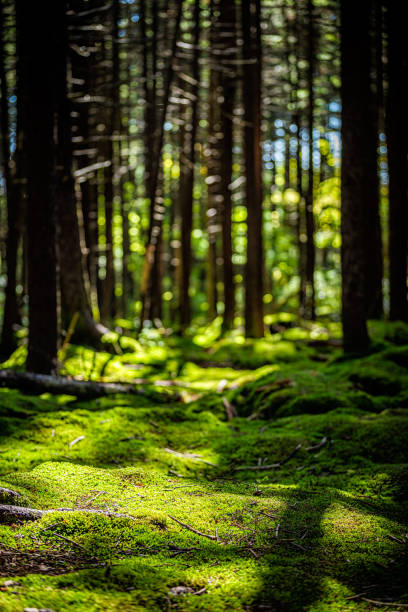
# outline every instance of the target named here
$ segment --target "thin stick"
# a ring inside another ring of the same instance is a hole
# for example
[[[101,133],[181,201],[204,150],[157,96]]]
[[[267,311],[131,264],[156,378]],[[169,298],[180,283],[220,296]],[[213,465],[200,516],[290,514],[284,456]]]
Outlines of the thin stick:
[[[358,598],[362,596],[363,595],[364,595],[369,591],[364,591],[364,592],[350,596],[349,596],[344,599],[349,600],[350,600]]]
[[[217,541],[217,536],[213,536],[211,535],[205,534],[195,529],[189,525],[182,522],[170,515],[168,515],[170,519],[171,519],[183,527],[196,534],[197,535],[213,540]]]
[[[103,494],[107,494],[107,492],[103,491],[99,491],[94,497],[89,500],[86,501],[85,506],[88,506],[94,501],[101,495]]]
[[[408,604],[399,603],[391,602],[383,602],[370,599],[363,597],[361,597],[361,599],[369,603],[380,606],[397,607],[408,607]]]
[[[298,444],[295,448],[289,455],[279,462],[274,464],[265,465],[245,466],[239,466],[234,468],[234,471],[247,470],[267,470],[277,468],[279,468],[287,462],[299,451],[303,444]]]
[[[166,489],[162,490],[165,491],[170,491],[176,489],[188,487],[197,486],[196,484],[188,484],[184,485],[181,485]]]
[[[50,533],[51,533],[57,537],[66,541],[71,544],[72,544],[77,547],[78,547],[83,550],[88,554],[89,554],[86,548],[83,546],[74,541],[67,537],[61,535],[53,531],[50,531]]]
[[[321,448],[327,443],[328,439],[326,436],[324,437],[323,437],[321,441],[315,445],[311,446],[306,448],[306,451],[313,451],[317,450]]]
[[[262,512],[260,513],[267,517],[273,519],[278,518],[278,516],[274,514],[270,514],[265,512]]]

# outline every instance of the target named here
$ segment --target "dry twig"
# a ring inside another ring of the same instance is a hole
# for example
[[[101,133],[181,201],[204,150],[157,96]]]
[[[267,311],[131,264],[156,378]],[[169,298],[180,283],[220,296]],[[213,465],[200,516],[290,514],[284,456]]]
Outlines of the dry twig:
[[[183,527],[196,534],[197,535],[213,540],[218,541],[218,536],[214,536],[207,534],[205,534],[197,530],[191,526],[187,524],[180,521],[174,517],[170,515],[168,515],[170,519],[171,519]]]

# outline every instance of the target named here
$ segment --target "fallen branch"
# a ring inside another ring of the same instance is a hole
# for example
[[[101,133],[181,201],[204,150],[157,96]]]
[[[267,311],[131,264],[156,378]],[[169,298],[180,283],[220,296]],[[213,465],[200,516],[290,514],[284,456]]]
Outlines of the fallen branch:
[[[317,444],[306,448],[306,451],[313,451],[317,450],[321,448],[327,443],[328,439],[326,436],[324,437],[323,437],[321,441]]]
[[[217,541],[218,540],[217,536],[213,536],[208,534],[205,534],[199,531],[187,524],[180,521],[174,517],[169,515],[170,520],[171,519],[183,527],[196,534],[197,535],[213,540]]]
[[[172,488],[163,489],[163,491],[171,491],[175,489],[185,488],[187,487],[198,486],[195,484],[185,484],[187,485],[182,485],[171,487]]]
[[[222,397],[222,402],[224,406],[226,412],[227,420],[230,420],[238,416],[235,408],[229,401],[226,397]]]
[[[408,604],[391,602],[386,602],[378,601],[363,597],[361,597],[361,599],[367,602],[377,606],[386,606],[395,608],[397,607],[401,607],[408,608]]]
[[[42,510],[25,507],[10,505],[6,505],[0,504],[0,524],[3,523],[7,524],[17,520],[24,521],[31,521],[39,519],[46,515],[58,512],[78,512],[90,514],[99,514],[110,517],[117,518],[125,518],[135,520],[135,517],[130,515],[94,509],[64,508],[51,509],[47,510]]]
[[[193,453],[185,452],[187,453],[182,453],[178,451],[175,451],[167,447],[163,449],[164,451],[180,458],[186,458],[191,459],[202,462],[213,467],[217,467],[216,465],[206,460],[202,459],[200,455]]]
[[[12,490],[2,487],[0,487],[0,498],[17,498],[21,497],[21,494],[16,491]]]
[[[5,387],[18,390],[24,393],[32,394],[36,395],[46,393],[50,393],[56,395],[62,394],[75,396],[79,399],[86,400],[120,393],[129,394],[143,393],[143,390],[139,389],[133,385],[129,384],[107,383],[91,381],[81,381],[70,379],[63,377],[57,377],[41,374],[16,372],[12,370],[4,370],[0,372],[0,387]]]
[[[70,442],[68,446],[71,448],[76,444],[86,438],[85,437],[84,435],[81,435]]]
[[[87,549],[85,547],[71,539],[67,537],[50,530],[49,533],[50,533],[59,538],[81,549],[87,553],[88,553]]]
[[[295,448],[289,455],[279,462],[277,463],[266,465],[244,466],[240,466],[233,468],[233,471],[252,470],[266,470],[279,468],[286,463],[299,451],[303,444],[298,444]]]

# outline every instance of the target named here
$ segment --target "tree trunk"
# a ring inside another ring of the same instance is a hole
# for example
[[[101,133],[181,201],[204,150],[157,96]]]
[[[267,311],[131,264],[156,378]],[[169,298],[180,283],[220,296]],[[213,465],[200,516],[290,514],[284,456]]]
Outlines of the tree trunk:
[[[369,343],[366,322],[365,269],[364,237],[365,205],[365,171],[363,159],[366,155],[367,142],[366,138],[367,106],[366,108],[369,62],[369,28],[370,6],[369,0],[362,0],[357,4],[352,4],[347,0],[341,0],[341,65],[342,133],[343,152],[341,178],[342,192],[341,211],[342,217],[341,224],[342,246],[341,250],[342,266],[342,315],[344,346],[346,351],[358,351],[366,349]]]
[[[244,132],[244,149],[246,184],[247,227],[247,258],[245,278],[245,327],[246,335],[250,337],[263,337],[264,333],[263,312],[263,266],[262,213],[262,171],[261,148],[261,46],[260,23],[260,0],[249,0],[242,3],[243,63],[243,99],[245,127]]]
[[[299,198],[297,206],[297,215],[296,232],[298,255],[299,296],[299,315],[304,318],[306,305],[306,259],[305,244],[303,240],[304,230],[304,203],[302,179],[303,175],[302,162],[302,142],[300,132],[301,126],[300,116],[298,112],[295,119],[297,128],[296,170],[297,168],[297,190]]]
[[[200,71],[199,67],[200,19],[200,0],[195,0],[193,18],[194,25],[193,40],[194,47],[191,65],[191,73],[192,81],[189,90],[193,98],[190,105],[191,111],[186,110],[184,116],[187,123],[183,129],[183,138],[181,155],[180,194],[181,224],[181,266],[179,295],[180,309],[180,323],[182,330],[191,323],[191,302],[189,294],[192,258],[191,241],[191,235],[193,227],[193,198],[195,155],[195,146],[198,118],[198,102]],[[187,88],[187,84],[182,85]]]
[[[366,115],[365,127],[366,153],[362,161],[365,166],[365,192],[364,197],[365,209],[364,236],[365,266],[365,287],[367,318],[381,318],[383,314],[383,299],[382,286],[383,270],[382,237],[379,204],[378,146],[379,131],[378,112],[378,106],[379,98],[374,94],[372,74],[377,67],[375,63],[375,57],[371,50],[375,47],[375,39],[369,31],[367,58],[368,64],[364,80]],[[370,14],[370,26],[374,26],[373,14],[374,0],[370,0],[369,6]]]
[[[101,319],[106,321],[115,316],[116,310],[113,230],[114,198],[114,186],[116,163],[116,156],[115,137],[119,136],[120,130],[120,107],[119,84],[120,75],[119,52],[119,33],[120,5],[119,0],[113,0],[112,7],[112,29],[111,33],[112,47],[112,81],[110,85],[111,107],[109,111],[109,118],[107,122],[109,126],[107,146],[107,158],[111,163],[105,170],[105,238],[106,272],[102,287]]]
[[[57,159],[58,163],[56,199],[58,210],[58,241],[60,261],[60,278],[62,322],[66,330],[75,315],[80,315],[75,330],[75,337],[78,341],[91,343],[100,340],[101,336],[108,331],[105,327],[94,321],[90,305],[90,297],[87,290],[89,283],[85,279],[85,271],[83,263],[77,208],[76,192],[72,164],[71,119],[71,104],[68,98],[67,84],[68,34],[65,14],[62,14],[59,30],[58,47],[56,51],[58,55],[57,107],[57,128],[58,140]]]
[[[55,139],[56,85],[60,69],[57,43],[60,33],[58,27],[49,28],[48,23],[61,24],[61,13],[65,9],[64,2],[47,2],[47,20],[35,4],[17,0],[16,5],[20,42],[19,55],[26,68],[23,86],[23,128],[26,136],[25,143],[27,159],[27,186],[28,204],[27,208],[28,246],[29,339],[27,363],[27,369],[33,372],[49,374],[56,370],[57,362],[58,332],[57,299],[56,213],[55,193],[56,177]]]
[[[396,3],[388,0],[386,4],[386,26],[388,49],[388,93],[386,105],[386,127],[389,179],[389,268],[390,290],[390,319],[408,321],[407,282],[408,219],[408,169],[407,165],[408,147],[408,133],[406,125],[406,102],[405,85],[408,74],[408,56],[406,47],[405,32],[406,19],[408,15],[407,6],[403,3]]]
[[[220,5],[221,39],[223,56],[222,61],[223,69],[221,73],[222,87],[221,119],[223,139],[221,150],[221,178],[222,212],[221,216],[222,227],[224,303],[223,328],[224,332],[233,328],[235,309],[235,293],[232,258],[233,251],[232,246],[232,205],[230,185],[232,181],[233,149],[233,123],[232,119],[235,100],[235,89],[236,69],[233,62],[236,58],[236,12],[234,0],[221,0]]]
[[[314,200],[314,166],[313,162],[314,142],[314,88],[315,52],[316,54],[313,0],[308,0],[307,4],[308,24],[308,69],[307,76],[309,96],[307,119],[309,138],[309,154],[308,183],[305,201],[306,223],[306,310],[306,316],[314,321],[315,318],[315,284],[314,280],[315,268],[315,245],[314,241],[315,237]]]
[[[163,100],[160,118],[157,124],[157,144],[151,170],[152,174],[150,181],[151,204],[149,232],[141,283],[141,297],[142,305],[139,329],[142,329],[146,317],[150,316],[154,307],[153,301],[155,294],[157,299],[157,284],[159,280],[157,273],[161,267],[154,262],[159,258],[163,218],[165,210],[163,204],[163,199],[158,193],[161,171],[161,158],[164,139],[164,127],[174,73],[173,66],[173,59],[175,55],[184,1],[180,0],[174,7],[174,28],[170,46],[165,77],[163,85]]]
[[[1,98],[0,114],[1,126],[1,151],[2,155],[7,214],[6,259],[7,281],[5,292],[3,319],[0,349],[0,355],[7,358],[17,347],[15,336],[15,326],[20,320],[16,291],[17,277],[17,257],[19,237],[18,219],[19,215],[19,190],[16,178],[17,170],[21,170],[21,148],[20,127],[21,117],[17,116],[17,149],[14,160],[15,171],[11,172],[10,163],[9,115],[8,102],[8,89],[5,59],[5,42],[3,38],[4,21],[3,4],[0,2],[0,64]],[[21,84],[21,62],[17,59],[17,90]]]

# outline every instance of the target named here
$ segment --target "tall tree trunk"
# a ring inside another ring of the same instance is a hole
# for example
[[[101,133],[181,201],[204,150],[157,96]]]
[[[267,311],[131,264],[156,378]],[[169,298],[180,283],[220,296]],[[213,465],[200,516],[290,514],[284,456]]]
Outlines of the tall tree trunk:
[[[407,165],[408,147],[408,134],[406,118],[406,101],[405,86],[408,74],[408,57],[405,38],[406,34],[405,29],[408,12],[406,3],[397,3],[387,0],[386,5],[386,25],[388,52],[388,93],[386,105],[386,130],[388,157],[389,181],[389,268],[390,290],[390,319],[408,321],[407,282],[408,219],[408,169]]]
[[[222,85],[221,120],[223,138],[221,150],[221,163],[222,227],[224,303],[223,330],[229,330],[233,327],[235,308],[235,293],[232,258],[232,205],[230,185],[232,181],[233,149],[233,112],[235,100],[235,89],[236,69],[233,62],[236,58],[236,10],[234,0],[221,0],[220,5],[221,38],[223,58],[222,59],[223,69],[221,73]]]
[[[314,9],[313,0],[307,0],[308,27],[308,39],[307,43],[308,65],[307,77],[309,97],[307,119],[309,138],[309,156],[308,183],[305,201],[306,221],[306,235],[307,239],[306,246],[306,313],[307,317],[313,320],[315,319],[315,284],[314,280],[315,268],[315,247],[314,192],[314,166],[313,162],[314,144],[314,106],[315,102],[314,87],[315,56],[316,48],[314,18]]]
[[[379,204],[378,146],[379,135],[378,131],[379,125],[378,120],[379,116],[378,107],[379,98],[374,91],[371,75],[377,67],[372,49],[375,48],[375,39],[369,30],[368,51],[368,59],[369,63],[367,73],[365,77],[365,95],[367,120],[365,124],[366,154],[363,159],[366,177],[364,202],[365,206],[364,236],[365,264],[365,287],[367,318],[381,318],[383,314],[383,301],[382,286],[383,270],[382,237]],[[370,27],[374,30],[374,0],[370,0]]]
[[[61,13],[65,9],[64,2],[46,2],[48,20],[34,3],[17,0],[16,4],[20,46],[18,52],[22,62],[26,65],[24,88],[24,115],[23,124],[26,137],[25,142],[27,158],[27,183],[28,205],[27,209],[28,245],[29,336],[27,369],[32,372],[50,374],[56,370],[58,341],[56,227],[55,182],[56,161],[54,140],[56,103],[56,86],[59,70],[59,56],[56,51],[59,29],[54,25],[61,23]]]
[[[5,42],[3,37],[5,24],[3,10],[3,3],[0,2],[0,69],[1,93],[0,110],[1,152],[6,200],[7,215],[6,258],[7,282],[5,291],[3,319],[0,349],[0,356],[8,357],[15,349],[17,345],[14,333],[16,324],[20,321],[16,291],[17,273],[17,256],[19,236],[18,223],[19,196],[16,178],[16,164],[21,148],[21,141],[19,134],[20,118],[17,116],[17,152],[15,158],[15,168],[12,174],[10,167],[10,153],[8,91],[5,57]],[[17,60],[17,79],[19,84],[21,78],[20,72],[21,63]]]
[[[244,149],[246,184],[247,227],[247,259],[245,275],[245,327],[246,335],[250,337],[262,337],[264,333],[263,312],[263,266],[262,213],[262,171],[261,148],[261,46],[260,23],[260,0],[249,0],[242,3],[243,63],[243,100],[245,125],[244,130]]]
[[[304,230],[304,202],[302,178],[303,178],[302,159],[302,143],[300,131],[301,125],[300,115],[298,111],[295,119],[297,130],[296,168],[297,170],[297,190],[299,198],[297,206],[297,215],[296,232],[298,255],[299,296],[299,315],[304,318],[306,305],[306,259],[305,244],[303,240]]]
[[[160,267],[154,263],[159,256],[162,227],[164,212],[163,199],[158,193],[161,171],[161,158],[164,139],[164,127],[174,73],[173,64],[180,27],[181,18],[183,7],[183,0],[179,0],[174,9],[175,14],[173,34],[169,51],[167,67],[163,87],[163,100],[160,118],[157,124],[157,146],[155,146],[155,157],[153,161],[150,188],[154,204],[151,208],[151,214],[149,232],[141,283],[141,297],[142,305],[139,328],[142,329],[146,316],[151,316],[154,296],[157,287],[155,283],[158,279],[156,274]]]
[[[112,163],[105,169],[105,238],[106,272],[102,287],[102,295],[101,314],[102,320],[107,320],[114,316],[116,311],[113,231],[114,186],[116,163],[116,156],[115,137],[119,136],[120,130],[120,123],[119,68],[119,34],[120,4],[119,0],[112,0],[112,29],[111,33],[112,41],[112,80],[110,89],[111,95],[111,106],[108,123],[110,129],[108,134],[107,149],[107,159]]]
[[[83,262],[78,217],[76,192],[80,193],[80,187],[76,191],[73,173],[72,158],[71,125],[71,104],[68,97],[67,82],[67,67],[69,46],[66,18],[64,13],[60,16],[58,45],[55,51],[58,55],[58,78],[56,85],[57,135],[58,136],[57,159],[57,172],[56,177],[58,188],[55,195],[58,209],[58,239],[60,266],[61,312],[63,326],[67,328],[74,317],[79,317],[76,325],[75,334],[77,341],[90,342],[100,339],[107,329],[94,321],[90,305],[90,297],[87,290],[89,283],[85,279],[85,272]]]
[[[367,145],[366,134],[368,117],[366,104],[367,98],[369,63],[369,34],[370,0],[362,0],[357,4],[341,0],[341,65],[342,135],[343,152],[341,178],[342,192],[341,211],[342,217],[341,224],[342,246],[341,250],[342,262],[342,315],[344,346],[346,350],[355,351],[366,349],[369,343],[366,323],[365,268],[364,238],[365,206],[365,184],[366,178],[363,160],[367,153],[366,149]]]
[[[210,0],[210,66],[208,112],[208,144],[205,150],[208,173],[206,178],[207,190],[207,228],[208,240],[207,263],[207,291],[208,313],[209,320],[213,320],[217,315],[218,291],[217,283],[218,279],[217,268],[219,244],[220,222],[220,204],[222,187],[221,150],[223,137],[220,99],[222,94],[220,64],[220,22],[218,14],[219,4],[218,0]]]
[[[180,324],[182,329],[188,326],[191,321],[191,302],[189,294],[192,258],[191,237],[193,226],[193,198],[195,155],[195,147],[198,119],[198,101],[200,72],[199,68],[200,18],[200,0],[195,0],[193,16],[194,29],[193,36],[193,43],[194,47],[191,65],[191,84],[189,88],[192,98],[190,106],[191,110],[185,113],[185,119],[187,123],[182,130],[183,136],[181,156],[180,195],[181,229],[181,271],[179,275],[180,285],[179,291],[180,313]]]

